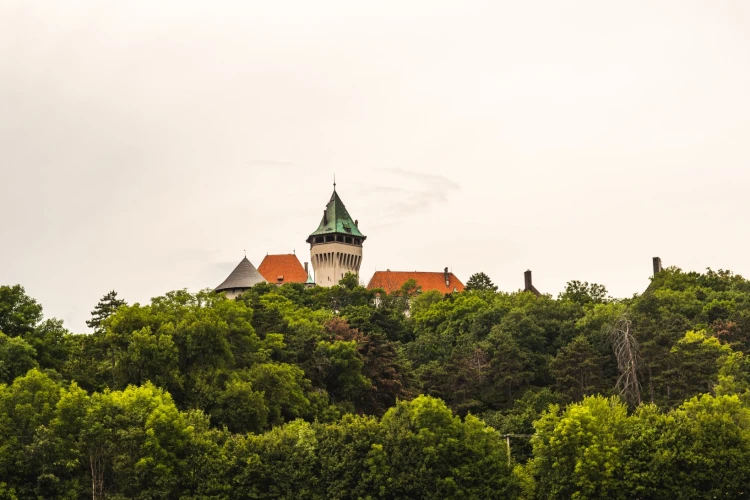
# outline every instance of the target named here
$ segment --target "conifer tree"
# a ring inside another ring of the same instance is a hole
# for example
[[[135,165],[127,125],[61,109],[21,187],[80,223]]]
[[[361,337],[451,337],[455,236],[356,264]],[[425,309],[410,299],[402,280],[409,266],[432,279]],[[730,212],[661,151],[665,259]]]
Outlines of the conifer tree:
[[[604,360],[584,336],[578,336],[566,346],[560,349],[556,357],[550,361],[550,372],[555,378],[558,391],[561,395],[565,395],[570,401],[579,401],[585,396],[594,394],[601,389],[602,367]]]
[[[488,290],[496,292],[498,288],[492,281],[488,275],[483,272],[479,272],[472,275],[467,282],[465,289],[468,290]]]
[[[91,313],[93,319],[86,321],[87,326],[94,329],[96,331],[98,331],[103,321],[116,312],[118,308],[128,304],[123,300],[117,298],[117,291],[112,290],[104,296],[100,300],[94,310]]]

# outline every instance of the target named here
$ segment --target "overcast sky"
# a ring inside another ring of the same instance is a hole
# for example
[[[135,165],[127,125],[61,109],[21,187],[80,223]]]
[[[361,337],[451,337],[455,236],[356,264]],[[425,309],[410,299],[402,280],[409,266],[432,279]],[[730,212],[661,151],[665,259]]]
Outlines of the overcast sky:
[[[62,318],[72,331],[87,332],[84,322],[100,297],[112,288],[132,304],[181,287],[193,291],[219,284],[246,253],[257,267],[265,254],[296,252],[302,261],[310,260],[305,238],[317,227],[336,175],[340,196],[366,236],[361,275],[366,282],[376,269],[439,271],[448,265],[461,280],[483,270],[506,292],[523,287],[523,271],[532,268],[537,289],[555,295],[572,279],[604,283],[613,296],[629,296],[647,287],[653,255],[686,270],[727,269],[750,276],[748,221],[750,203],[750,1],[434,1],[190,1],[60,2],[0,0],[0,284],[20,284],[44,305],[46,315]]]

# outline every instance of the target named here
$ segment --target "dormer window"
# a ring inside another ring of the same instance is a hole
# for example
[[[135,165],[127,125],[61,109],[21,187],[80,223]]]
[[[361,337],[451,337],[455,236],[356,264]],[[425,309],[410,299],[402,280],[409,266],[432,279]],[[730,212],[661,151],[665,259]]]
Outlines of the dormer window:
[[[284,280],[284,276],[282,275],[278,275],[277,277],[277,281],[278,283],[282,283]]]

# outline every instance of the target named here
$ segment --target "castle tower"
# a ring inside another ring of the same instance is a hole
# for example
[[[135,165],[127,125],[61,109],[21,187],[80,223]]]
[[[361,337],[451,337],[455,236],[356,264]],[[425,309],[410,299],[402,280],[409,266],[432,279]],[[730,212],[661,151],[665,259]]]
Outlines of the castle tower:
[[[266,281],[251,262],[245,256],[242,260],[222,284],[215,288],[215,292],[225,292],[228,299],[233,299],[257,284]]]
[[[358,230],[358,221],[353,221],[336,191],[336,186],[334,182],[334,191],[325,209],[319,227],[308,237],[307,241],[311,246],[311,260],[317,285],[329,287],[337,284],[346,273],[350,272],[358,276],[362,258],[362,246],[366,237]]]

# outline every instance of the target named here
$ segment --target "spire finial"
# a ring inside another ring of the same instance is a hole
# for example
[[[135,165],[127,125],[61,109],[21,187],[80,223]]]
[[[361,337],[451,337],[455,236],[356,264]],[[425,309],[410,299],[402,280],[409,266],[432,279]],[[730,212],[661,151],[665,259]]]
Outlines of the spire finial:
[[[333,175],[333,182],[334,192],[336,189],[336,185],[335,172]]]

